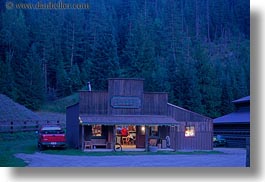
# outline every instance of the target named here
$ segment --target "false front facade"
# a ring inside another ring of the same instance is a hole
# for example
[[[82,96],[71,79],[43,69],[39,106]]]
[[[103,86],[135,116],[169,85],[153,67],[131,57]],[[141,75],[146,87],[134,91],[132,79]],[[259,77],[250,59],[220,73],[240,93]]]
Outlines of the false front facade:
[[[124,148],[137,149],[141,149],[148,150],[149,145],[156,146],[160,149],[181,150],[211,150],[212,146],[213,128],[212,119],[182,108],[168,103],[168,94],[163,92],[144,92],[144,79],[130,79],[116,78],[108,80],[108,91],[80,91],[79,103],[68,107],[66,117],[67,140],[70,147],[83,149],[88,148],[92,150],[95,148],[114,149],[115,143],[120,143]]]

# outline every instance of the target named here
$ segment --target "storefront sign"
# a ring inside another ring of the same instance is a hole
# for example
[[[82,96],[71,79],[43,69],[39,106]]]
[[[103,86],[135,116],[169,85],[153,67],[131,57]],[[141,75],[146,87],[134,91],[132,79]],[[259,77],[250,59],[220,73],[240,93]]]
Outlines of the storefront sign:
[[[132,97],[118,96],[114,96],[113,98],[112,96],[111,102],[111,106],[114,108],[124,108],[137,109],[141,107],[141,99],[138,97]]]

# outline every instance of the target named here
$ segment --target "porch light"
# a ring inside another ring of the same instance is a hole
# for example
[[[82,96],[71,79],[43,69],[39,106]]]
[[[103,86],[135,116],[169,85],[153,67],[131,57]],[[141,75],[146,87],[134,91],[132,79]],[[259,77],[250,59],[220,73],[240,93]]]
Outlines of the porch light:
[[[145,132],[145,126],[142,126],[141,129],[142,132]]]

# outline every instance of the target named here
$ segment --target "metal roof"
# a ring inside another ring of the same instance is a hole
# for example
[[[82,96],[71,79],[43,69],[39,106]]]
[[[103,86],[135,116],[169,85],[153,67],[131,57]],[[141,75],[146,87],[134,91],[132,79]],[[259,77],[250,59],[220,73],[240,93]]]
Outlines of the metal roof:
[[[239,99],[232,101],[233,103],[237,103],[250,102],[250,96],[245,96],[247,97],[243,97]]]
[[[236,111],[232,113],[219,117],[213,120],[213,123],[216,124],[223,124],[246,123],[250,123],[250,108],[248,104],[247,106],[241,107]],[[232,102],[236,104],[241,103],[246,103],[250,102],[250,96],[248,96],[232,101]]]
[[[80,115],[80,122],[84,125],[89,124],[93,124],[112,125],[177,125],[178,123],[176,120],[170,117],[162,115],[110,115],[112,116],[104,115],[105,116],[99,115]]]
[[[216,124],[220,124],[239,123],[237,124],[242,123],[250,123],[250,112],[248,111],[243,111],[245,112],[239,111],[241,112],[234,112],[220,117],[213,120],[213,123]]]

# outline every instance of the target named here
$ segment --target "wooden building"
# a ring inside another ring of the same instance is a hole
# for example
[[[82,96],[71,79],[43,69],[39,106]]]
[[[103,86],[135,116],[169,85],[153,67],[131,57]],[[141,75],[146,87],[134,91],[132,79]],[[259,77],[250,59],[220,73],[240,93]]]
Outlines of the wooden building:
[[[226,138],[227,142],[227,147],[241,147],[245,148],[246,146],[246,139],[250,137],[250,96],[246,96],[237,100],[232,101],[236,108],[235,112],[222,116],[213,120],[214,126],[214,134],[217,135],[222,135]]]
[[[132,79],[116,78],[108,80],[108,91],[80,91],[79,103],[68,107],[66,117],[67,140],[70,147],[85,149],[85,141],[97,140],[98,145],[88,147],[106,148],[113,149],[115,142],[121,143],[123,145],[130,148],[140,148],[148,150],[149,145],[155,145],[161,148],[169,148],[175,150],[212,150],[212,144],[213,130],[212,119],[182,108],[168,103],[168,94],[163,92],[144,92],[143,85],[144,79]],[[128,137],[124,135],[124,131],[131,135],[131,140],[128,140]],[[100,143],[97,139],[101,139]]]

